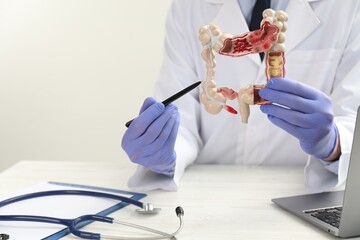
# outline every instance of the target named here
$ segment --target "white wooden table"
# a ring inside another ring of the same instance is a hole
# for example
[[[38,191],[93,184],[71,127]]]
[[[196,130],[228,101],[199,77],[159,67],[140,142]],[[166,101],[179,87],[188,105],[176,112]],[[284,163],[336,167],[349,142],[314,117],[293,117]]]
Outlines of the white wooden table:
[[[143,225],[167,232],[171,232],[177,228],[178,220],[174,210],[176,206],[182,206],[185,212],[183,230],[178,236],[178,240],[219,239],[329,239],[336,239],[326,233],[286,212],[274,205],[270,200],[273,198],[306,193],[303,183],[303,167],[283,167],[212,165],[193,165],[187,169],[181,181],[180,189],[176,192],[152,191],[141,201],[153,203],[162,208],[161,213],[155,216],[140,216],[133,211],[133,207],[129,206],[110,215],[117,219]],[[34,185],[42,181],[55,181],[66,182],[127,190],[127,181],[136,167],[128,163],[114,162],[62,162],[42,161],[22,161],[0,174],[0,196]],[[120,234],[114,226],[95,223],[83,229],[106,234]],[[62,239],[78,239],[71,235]]]

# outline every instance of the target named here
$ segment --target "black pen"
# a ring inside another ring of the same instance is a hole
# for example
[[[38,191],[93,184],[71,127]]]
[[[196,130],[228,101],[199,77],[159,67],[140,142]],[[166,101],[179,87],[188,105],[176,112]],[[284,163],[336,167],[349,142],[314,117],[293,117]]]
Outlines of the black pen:
[[[162,102],[165,106],[176,100],[184,95],[194,89],[200,84],[201,84],[201,81],[199,81],[189,86],[177,93],[168,98]],[[134,119],[133,119],[129,121],[124,125],[127,127],[129,127]]]

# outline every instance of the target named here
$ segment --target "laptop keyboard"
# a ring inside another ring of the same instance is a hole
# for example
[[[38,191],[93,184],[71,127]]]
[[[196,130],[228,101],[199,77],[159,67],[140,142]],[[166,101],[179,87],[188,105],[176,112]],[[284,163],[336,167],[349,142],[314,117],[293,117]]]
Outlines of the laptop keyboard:
[[[342,208],[341,206],[336,206],[338,207],[333,207],[317,209],[307,210],[303,212],[309,214],[312,216],[320,220],[333,226],[337,228],[339,228],[340,221]]]

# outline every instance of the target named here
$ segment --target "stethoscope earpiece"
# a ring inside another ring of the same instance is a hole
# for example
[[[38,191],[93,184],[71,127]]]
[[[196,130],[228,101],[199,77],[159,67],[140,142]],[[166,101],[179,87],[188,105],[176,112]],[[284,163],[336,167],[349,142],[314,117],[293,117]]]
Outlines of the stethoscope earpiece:
[[[6,240],[10,239],[10,236],[6,234],[2,234],[4,233],[0,234],[0,240]]]
[[[179,207],[176,207],[175,211],[177,216],[180,217],[180,216],[184,216],[184,211],[182,207],[181,206],[177,206]]]

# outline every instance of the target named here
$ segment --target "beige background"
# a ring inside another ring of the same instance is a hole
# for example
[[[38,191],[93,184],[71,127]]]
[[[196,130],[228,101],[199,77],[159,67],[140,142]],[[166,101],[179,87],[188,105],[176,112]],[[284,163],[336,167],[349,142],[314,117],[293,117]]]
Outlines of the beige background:
[[[166,14],[171,0],[133,0],[129,1],[117,0],[0,0],[0,171],[20,160],[80,160],[84,161],[107,160],[129,161],[121,148],[121,139],[125,129],[124,123],[137,115],[139,109],[145,97],[153,94],[153,86],[161,64]]]

